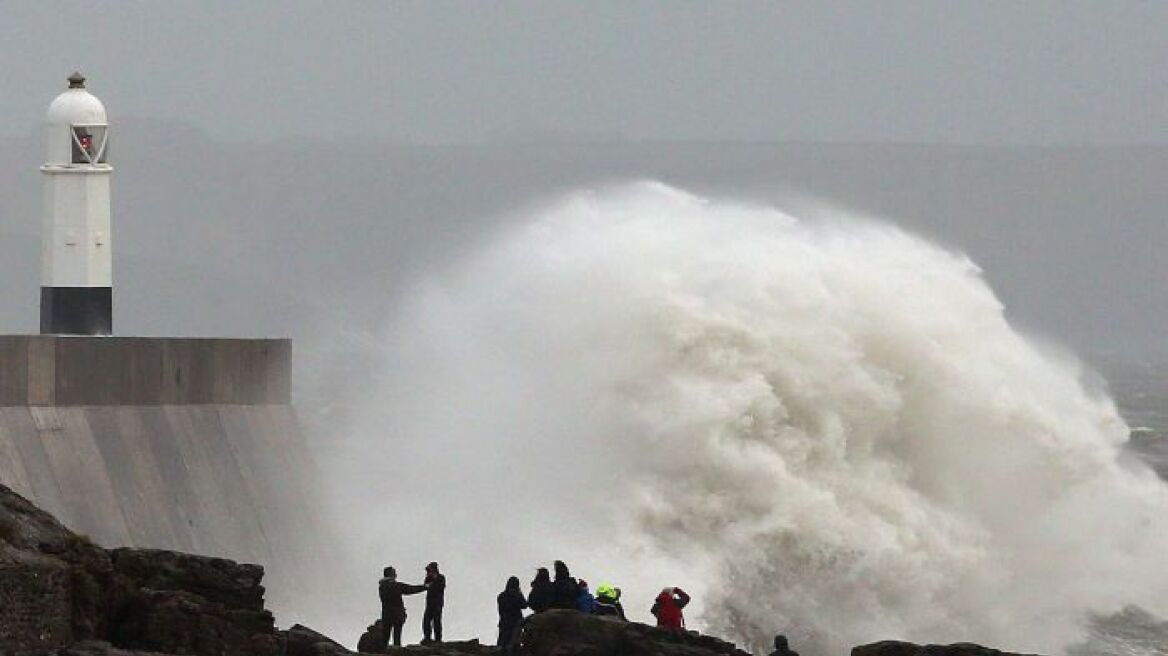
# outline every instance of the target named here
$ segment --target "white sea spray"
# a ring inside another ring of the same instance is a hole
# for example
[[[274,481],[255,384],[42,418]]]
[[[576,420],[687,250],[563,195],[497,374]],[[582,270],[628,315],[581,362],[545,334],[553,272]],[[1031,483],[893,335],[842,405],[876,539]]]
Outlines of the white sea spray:
[[[1119,457],[1128,432],[1109,398],[1084,386],[1077,361],[1015,332],[977,267],[967,259],[890,225],[843,216],[806,222],[768,207],[702,198],[654,182],[576,193],[525,214],[469,259],[413,288],[391,323],[384,384],[369,392],[374,406],[353,438],[341,443],[345,494],[366,569],[439,559],[450,577],[447,632],[479,633],[493,625],[493,598],[511,573],[528,582],[534,567],[561,558],[594,584],[608,579],[623,587],[631,615],[645,621],[654,591],[676,583],[696,594],[689,622],[761,650],[781,631],[805,654],[842,653],[855,644],[889,638],[934,642],[975,641],[1006,649],[1057,652],[1082,637],[1089,612],[1109,613],[1131,602],[1161,615],[1168,611],[1168,492],[1146,466]]]

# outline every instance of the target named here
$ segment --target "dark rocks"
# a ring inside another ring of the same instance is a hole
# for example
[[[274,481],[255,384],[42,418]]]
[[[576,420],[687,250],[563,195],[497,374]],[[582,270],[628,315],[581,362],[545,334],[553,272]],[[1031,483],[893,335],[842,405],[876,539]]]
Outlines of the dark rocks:
[[[276,633],[271,613],[230,607],[218,602],[210,601],[196,594],[180,590],[154,590],[144,588],[136,590],[120,608],[109,637],[113,644],[124,648],[167,653],[212,656],[220,654],[237,654],[241,656],[268,656],[278,654],[281,648],[282,637]]]
[[[155,656],[156,652],[129,651],[117,648],[107,642],[99,641],[81,641],[52,652],[52,656]]]
[[[451,641],[447,642],[412,645],[401,647],[388,647],[385,653],[395,656],[497,656],[501,653],[496,647],[481,645],[478,639],[464,641]]]
[[[160,550],[119,548],[110,552],[115,572],[131,579],[144,588],[159,590],[185,590],[210,601],[234,608],[248,609],[259,612],[264,610],[264,589],[260,584],[265,571],[260,565],[240,564],[228,560]]]
[[[226,653],[260,656],[278,653],[282,639],[276,635],[273,615],[263,606],[262,568],[255,565],[241,565],[228,560],[157,550],[116,549],[110,553],[115,575],[130,587],[120,605],[108,636],[114,644],[123,647],[169,653],[207,655]]]
[[[262,568],[226,560],[164,551],[124,549],[108,551],[66,529],[59,522],[4,486],[0,486],[0,619],[0,654],[117,654],[123,652],[157,652],[198,656],[274,656],[283,650],[284,636],[275,630],[273,616],[263,607]]]
[[[345,656],[354,653],[328,637],[300,624],[296,624],[283,633],[286,639],[286,649],[285,656]]]
[[[519,638],[519,653],[528,656],[750,656],[733,644],[694,632],[672,632],[641,624],[564,610],[555,610],[532,616],[524,623]]]
[[[108,599],[117,597],[119,591],[107,553],[86,539],[71,532],[54,519],[5,487],[0,486],[0,609],[0,652],[53,648],[99,636],[108,629],[107,617],[102,612]]]
[[[919,645],[907,642],[893,641],[883,641],[853,648],[851,656],[1029,656],[994,649],[971,643],[959,643],[948,645]]]

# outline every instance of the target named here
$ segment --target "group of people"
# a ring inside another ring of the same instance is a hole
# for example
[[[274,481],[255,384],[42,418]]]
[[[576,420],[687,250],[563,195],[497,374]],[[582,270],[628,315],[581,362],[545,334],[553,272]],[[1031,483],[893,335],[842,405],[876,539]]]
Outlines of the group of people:
[[[398,581],[395,567],[384,567],[383,576],[379,583],[379,595],[381,603],[381,618],[373,623],[361,637],[358,644],[358,651],[368,653],[384,652],[391,638],[394,646],[400,647],[402,631],[407,617],[404,601],[405,596],[426,592],[426,603],[422,623],[423,637],[422,644],[442,641],[442,615],[446,582],[445,576],[439,572],[438,562],[430,562],[425,568],[425,576],[422,584],[410,584]]]
[[[535,578],[531,581],[529,594],[524,598],[518,577],[513,576],[508,579],[505,589],[497,597],[499,620],[498,647],[505,648],[511,644],[516,632],[524,620],[523,610],[529,609],[536,614],[552,609],[573,610],[600,616],[608,616],[620,621],[627,621],[621,601],[621,589],[605,583],[598,584],[594,595],[585,580],[572,577],[566,564],[562,560],[553,563],[554,579],[546,567],[537,568]],[[685,625],[680,611],[689,601],[689,597],[679,588],[669,588],[668,600],[654,605],[654,613],[658,618],[658,625],[679,631]],[[666,609],[658,612],[658,605]]]
[[[534,615],[553,609],[572,610],[611,618],[617,621],[627,621],[621,601],[621,589],[608,583],[600,583],[593,593],[586,580],[573,578],[565,562],[557,560],[553,565],[554,577],[544,566],[537,569],[528,594],[524,596],[518,576],[511,576],[497,598],[499,620],[497,646],[508,649],[526,618],[524,612],[529,609]],[[426,602],[422,622],[423,644],[442,641],[442,614],[447,580],[434,561],[425,566],[425,575],[422,584],[411,584],[399,581],[394,567],[386,567],[379,583],[381,618],[370,625],[358,642],[358,651],[365,653],[383,653],[392,639],[394,647],[400,647],[403,627],[407,616],[403,597],[426,592]],[[656,617],[657,626],[670,631],[682,631],[686,628],[683,610],[690,602],[690,596],[679,587],[666,587],[656,597],[650,612]],[[775,642],[776,651],[770,656],[798,656],[787,645],[785,636],[777,636]]]

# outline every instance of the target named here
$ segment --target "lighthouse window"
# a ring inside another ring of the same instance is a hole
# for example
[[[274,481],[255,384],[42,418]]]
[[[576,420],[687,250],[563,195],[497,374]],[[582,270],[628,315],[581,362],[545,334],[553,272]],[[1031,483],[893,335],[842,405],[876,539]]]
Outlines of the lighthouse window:
[[[106,126],[91,126],[77,125],[72,127],[72,164],[97,164],[106,162]]]

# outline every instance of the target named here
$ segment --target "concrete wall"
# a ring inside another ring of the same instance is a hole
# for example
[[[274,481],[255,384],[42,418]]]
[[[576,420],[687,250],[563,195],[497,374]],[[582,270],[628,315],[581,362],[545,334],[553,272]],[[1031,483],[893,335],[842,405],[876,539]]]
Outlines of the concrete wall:
[[[0,405],[15,406],[93,405],[286,404],[290,401],[291,340],[203,339],[115,337],[25,336],[0,336]]]
[[[269,572],[268,582],[300,580],[322,557],[323,532],[317,507],[315,470],[293,409],[289,402],[290,344],[287,340],[215,340],[26,336],[0,338],[0,481],[59,518],[65,525],[106,547],[129,546],[173,549],[263,564]]]

